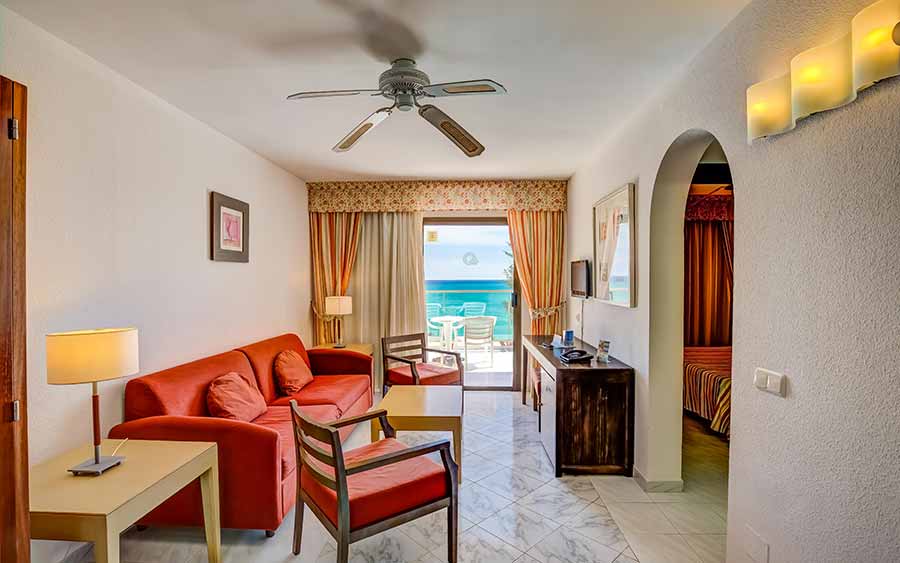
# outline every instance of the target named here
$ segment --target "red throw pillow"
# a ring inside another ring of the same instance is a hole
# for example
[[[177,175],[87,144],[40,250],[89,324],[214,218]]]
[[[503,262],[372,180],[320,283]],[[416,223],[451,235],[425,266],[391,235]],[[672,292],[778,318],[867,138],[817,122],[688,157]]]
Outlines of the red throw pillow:
[[[299,392],[303,387],[314,380],[313,375],[309,367],[302,357],[298,352],[291,350],[284,350],[277,355],[275,362],[275,372],[279,387],[287,395],[292,395]]]
[[[217,378],[211,383],[207,393],[207,403],[210,414],[216,417],[250,422],[267,411],[267,406],[261,393],[256,387],[236,372],[231,372]]]

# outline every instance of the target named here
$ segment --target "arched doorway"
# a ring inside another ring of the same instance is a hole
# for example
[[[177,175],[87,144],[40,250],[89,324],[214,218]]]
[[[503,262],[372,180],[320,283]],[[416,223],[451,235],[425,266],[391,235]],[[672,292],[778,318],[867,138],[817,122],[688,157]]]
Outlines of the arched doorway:
[[[685,417],[684,389],[686,380],[684,363],[685,341],[685,240],[685,210],[698,167],[709,152],[719,154],[719,163],[727,165],[727,160],[714,136],[705,130],[689,130],[677,138],[666,152],[657,175],[652,197],[650,219],[650,236],[649,401],[649,445],[650,457],[646,475],[636,476],[648,490],[676,491],[684,485],[683,462],[683,428],[696,429]],[[727,471],[723,485],[727,493]],[[692,493],[689,487],[685,487],[685,493]],[[725,466],[727,470],[727,449]],[[730,374],[730,354],[728,364]]]

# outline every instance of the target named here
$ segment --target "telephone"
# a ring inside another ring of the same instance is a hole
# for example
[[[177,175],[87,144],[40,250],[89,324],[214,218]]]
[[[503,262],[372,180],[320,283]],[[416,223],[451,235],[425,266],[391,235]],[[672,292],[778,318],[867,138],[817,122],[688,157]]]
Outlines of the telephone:
[[[567,351],[560,354],[560,360],[565,363],[576,363],[589,362],[593,359],[593,355],[584,350],[578,349],[573,349],[568,351]]]

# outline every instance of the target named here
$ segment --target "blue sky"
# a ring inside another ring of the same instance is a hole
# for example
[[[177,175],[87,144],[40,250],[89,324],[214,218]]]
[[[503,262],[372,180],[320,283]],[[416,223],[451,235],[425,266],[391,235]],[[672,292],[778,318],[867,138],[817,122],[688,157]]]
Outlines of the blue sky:
[[[512,259],[503,253],[510,248],[507,244],[509,237],[508,227],[489,225],[426,225],[424,229],[425,233],[425,279],[436,280],[505,279],[504,268],[511,264]],[[467,254],[470,262],[478,262],[474,264],[465,263]],[[436,242],[428,242],[436,238]]]

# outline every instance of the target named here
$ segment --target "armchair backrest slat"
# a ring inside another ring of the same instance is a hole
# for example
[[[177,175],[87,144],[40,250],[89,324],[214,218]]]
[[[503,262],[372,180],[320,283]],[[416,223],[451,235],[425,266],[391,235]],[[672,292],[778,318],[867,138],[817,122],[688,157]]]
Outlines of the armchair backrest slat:
[[[295,440],[298,472],[304,467],[314,479],[325,486],[336,491],[339,504],[348,504],[349,500],[347,489],[346,474],[339,432],[336,428],[315,422],[304,415],[293,399],[290,403]],[[329,475],[325,470],[330,468],[333,474]]]
[[[385,371],[401,363],[389,358],[391,355],[400,357],[417,362],[421,362],[425,360],[426,337],[424,332],[415,334],[385,337],[382,341],[383,362]]]

